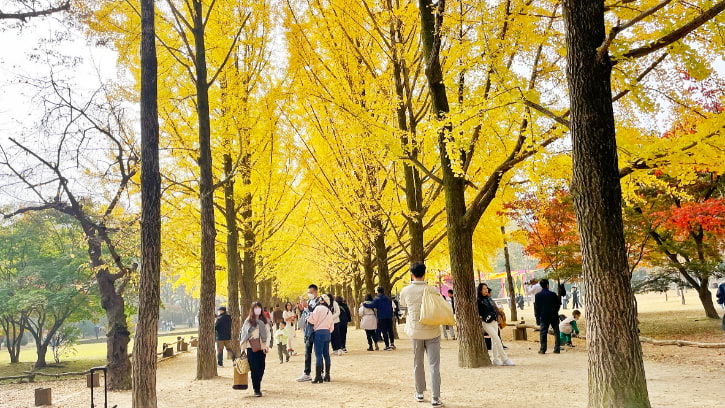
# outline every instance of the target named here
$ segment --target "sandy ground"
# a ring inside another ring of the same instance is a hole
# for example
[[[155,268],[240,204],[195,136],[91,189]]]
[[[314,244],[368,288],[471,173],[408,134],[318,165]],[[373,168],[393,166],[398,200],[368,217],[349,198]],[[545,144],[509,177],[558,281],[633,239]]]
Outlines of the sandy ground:
[[[413,401],[412,359],[409,341],[403,338],[397,342],[398,350],[391,352],[365,352],[364,332],[350,329],[348,343],[349,355],[333,356],[332,383],[317,385],[293,381],[302,373],[303,356],[296,356],[288,363],[280,365],[275,352],[267,356],[267,368],[263,382],[264,398],[253,398],[250,391],[232,390],[232,366],[228,362],[219,371],[219,377],[209,381],[195,381],[196,352],[187,353],[161,363],[158,373],[159,408],[224,407],[417,407],[426,406]],[[474,369],[457,368],[457,342],[442,340],[442,397],[447,407],[480,407],[488,404],[517,407],[554,406],[585,407],[587,391],[587,358],[584,341],[575,339],[576,348],[567,350],[560,355],[538,355],[533,332],[529,331],[529,341],[514,342],[509,328],[502,333],[510,356],[517,363],[516,367],[493,367]],[[723,385],[725,381],[725,356],[722,350],[644,345],[649,393],[653,407],[710,407],[723,406]],[[69,380],[43,384],[52,387],[55,407],[90,407],[90,390],[85,387],[85,380]],[[0,385],[0,407],[33,407],[33,390],[38,384]],[[109,393],[109,406],[130,407],[130,392]],[[654,354],[664,356],[676,352],[681,357],[652,359],[646,356]],[[651,302],[656,310],[661,308],[658,299],[647,300],[645,307]],[[524,312],[525,319],[531,311],[528,307]],[[426,402],[431,397],[426,392]],[[673,307],[671,297],[668,306]]]

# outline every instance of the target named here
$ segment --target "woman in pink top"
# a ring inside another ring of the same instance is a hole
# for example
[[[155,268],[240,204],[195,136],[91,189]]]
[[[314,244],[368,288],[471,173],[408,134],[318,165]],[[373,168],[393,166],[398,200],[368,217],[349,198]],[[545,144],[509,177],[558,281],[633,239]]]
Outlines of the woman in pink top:
[[[313,325],[314,329],[314,348],[316,359],[316,375],[312,383],[330,382],[330,365],[331,361],[329,351],[329,347],[331,339],[331,334],[334,330],[334,317],[329,305],[333,303],[329,295],[323,295],[320,301],[308,318],[307,323]],[[326,367],[324,378],[322,377],[323,367],[323,356]]]

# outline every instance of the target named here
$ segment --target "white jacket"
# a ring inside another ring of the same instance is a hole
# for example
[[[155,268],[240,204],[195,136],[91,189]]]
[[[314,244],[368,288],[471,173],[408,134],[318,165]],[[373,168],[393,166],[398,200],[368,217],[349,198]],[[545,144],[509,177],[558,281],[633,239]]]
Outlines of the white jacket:
[[[440,296],[433,288],[427,285],[425,281],[413,281],[400,292],[400,307],[407,307],[407,314],[405,330],[406,334],[412,339],[425,340],[433,339],[441,336],[440,326],[432,326],[419,323],[423,293],[427,290],[432,292],[435,296]]]
[[[366,330],[377,330],[377,318],[375,310],[370,308],[366,308],[361,304],[358,312],[361,317],[360,328]]]

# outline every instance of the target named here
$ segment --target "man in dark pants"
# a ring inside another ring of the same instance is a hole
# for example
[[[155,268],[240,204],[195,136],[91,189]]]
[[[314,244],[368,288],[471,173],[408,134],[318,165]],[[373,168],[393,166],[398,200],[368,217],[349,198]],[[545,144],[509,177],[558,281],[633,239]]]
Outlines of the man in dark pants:
[[[308,296],[307,307],[303,309],[300,319],[300,327],[304,335],[305,353],[305,362],[303,375],[296,380],[299,382],[312,381],[311,372],[311,365],[312,351],[314,347],[314,327],[307,322],[308,317],[319,303],[318,287],[312,283],[308,288]]]
[[[578,288],[575,286],[573,286],[571,296],[572,296],[573,308],[577,309],[581,307],[580,305]]]
[[[377,291],[377,295],[373,302],[366,302],[362,304],[366,308],[377,309],[378,324],[378,328],[381,332],[382,337],[386,345],[385,350],[388,351],[395,350],[393,326],[393,318],[392,301],[384,292],[384,288],[378,286]]]
[[[553,329],[555,340],[554,353],[560,353],[559,322],[558,318],[561,301],[557,294],[549,290],[549,283],[547,279],[542,279],[539,284],[541,285],[542,289],[535,297],[534,310],[535,308],[535,315],[540,322],[540,347],[539,354],[545,354],[547,349],[547,339],[549,326]]]
[[[217,360],[218,366],[223,367],[223,352],[225,348],[230,351],[232,351],[231,335],[232,321],[230,316],[228,315],[225,307],[219,307],[215,325],[215,335],[217,343]]]

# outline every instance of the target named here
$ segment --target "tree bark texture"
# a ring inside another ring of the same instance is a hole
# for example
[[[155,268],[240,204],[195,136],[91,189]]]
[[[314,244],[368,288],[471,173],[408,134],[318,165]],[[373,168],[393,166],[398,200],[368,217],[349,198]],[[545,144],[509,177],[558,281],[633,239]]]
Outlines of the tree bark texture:
[[[450,130],[450,124],[446,123],[446,116],[450,110],[439,56],[441,44],[441,36],[439,30],[443,22],[443,13],[445,9],[445,0],[439,0],[434,6],[430,0],[419,0],[419,6],[421,22],[421,36],[424,52],[425,72],[431,97],[431,108],[442,126],[439,132],[439,149],[443,176],[442,180],[445,193],[447,220],[447,233],[451,271],[456,292],[456,313],[459,331],[459,351],[458,358],[459,366],[471,368],[491,365],[491,361],[485,348],[481,320],[477,312],[473,266],[473,230],[466,216],[465,187],[465,179],[454,174],[447,152],[446,132]]]
[[[238,251],[239,243],[239,233],[236,221],[236,204],[234,196],[234,178],[232,175],[232,162],[231,155],[225,153],[223,162],[226,181],[224,188],[225,206],[225,213],[227,232],[227,248],[226,252],[227,262],[227,286],[228,312],[232,320],[232,330],[233,336],[240,332],[241,326],[239,296],[239,280],[241,275],[240,260]],[[231,345],[235,355],[240,355],[240,344],[234,340]]]
[[[516,302],[516,297],[512,274],[511,271],[511,265],[509,252],[508,245],[505,234],[505,227],[502,225],[501,230],[503,237],[504,251],[505,265],[507,277],[507,287],[509,294],[509,299],[510,313],[509,319],[514,322],[518,320]]]
[[[128,329],[123,296],[117,293],[115,285],[116,280],[109,271],[107,265],[101,260],[101,244],[91,236],[88,240],[92,266],[101,268],[96,275],[101,297],[101,305],[106,313],[108,333],[106,333],[107,339],[107,354],[108,388],[112,390],[127,390],[131,388],[131,362],[129,356],[128,344],[130,340],[130,333]]]
[[[608,56],[597,58],[598,49],[605,41],[604,0],[564,0],[563,5],[568,53],[567,58],[567,74],[571,111],[571,129],[573,149],[573,175],[572,188],[583,256],[583,276],[588,300],[586,309],[589,368],[589,387],[588,407],[650,407],[641,350],[636,324],[636,309],[627,259],[622,220],[620,180],[618,166],[611,88],[611,62]]]
[[[256,236],[253,223],[253,215],[252,204],[253,196],[249,187],[252,183],[251,176],[251,154],[249,151],[249,144],[245,142],[241,168],[242,183],[248,188],[242,199],[242,209],[241,213],[244,244],[243,249],[242,288],[242,313],[253,301],[258,300],[256,277],[257,271],[255,246],[256,244]]]
[[[373,227],[377,233],[374,240],[375,256],[375,260],[377,265],[378,277],[378,283],[380,287],[384,288],[386,294],[390,296],[391,290],[391,286],[388,259],[388,249],[385,238],[385,230],[381,221],[377,218],[373,220]]]
[[[138,322],[135,337],[132,366],[132,407],[137,408],[157,408],[156,377],[157,362],[156,353],[158,341],[157,337],[159,314],[160,291],[161,233],[160,207],[161,183],[159,165],[159,132],[157,98],[157,60],[155,44],[154,0],[141,0],[141,93],[140,97],[141,119],[141,160],[142,164],[141,183],[141,266],[140,274]]]
[[[200,297],[199,326],[199,346],[197,350],[197,379],[211,379],[217,375],[215,356],[214,331],[214,315],[216,290],[215,267],[215,241],[216,233],[213,200],[214,189],[213,182],[211,145],[211,137],[206,54],[204,31],[204,16],[201,0],[193,0],[193,29],[196,57],[196,80],[199,145],[200,153],[199,157],[200,177],[201,251],[201,274]]]
[[[364,255],[363,260],[363,267],[365,288],[366,294],[370,294],[374,296],[376,292],[375,293],[374,274],[374,269],[371,249],[367,248]]]

